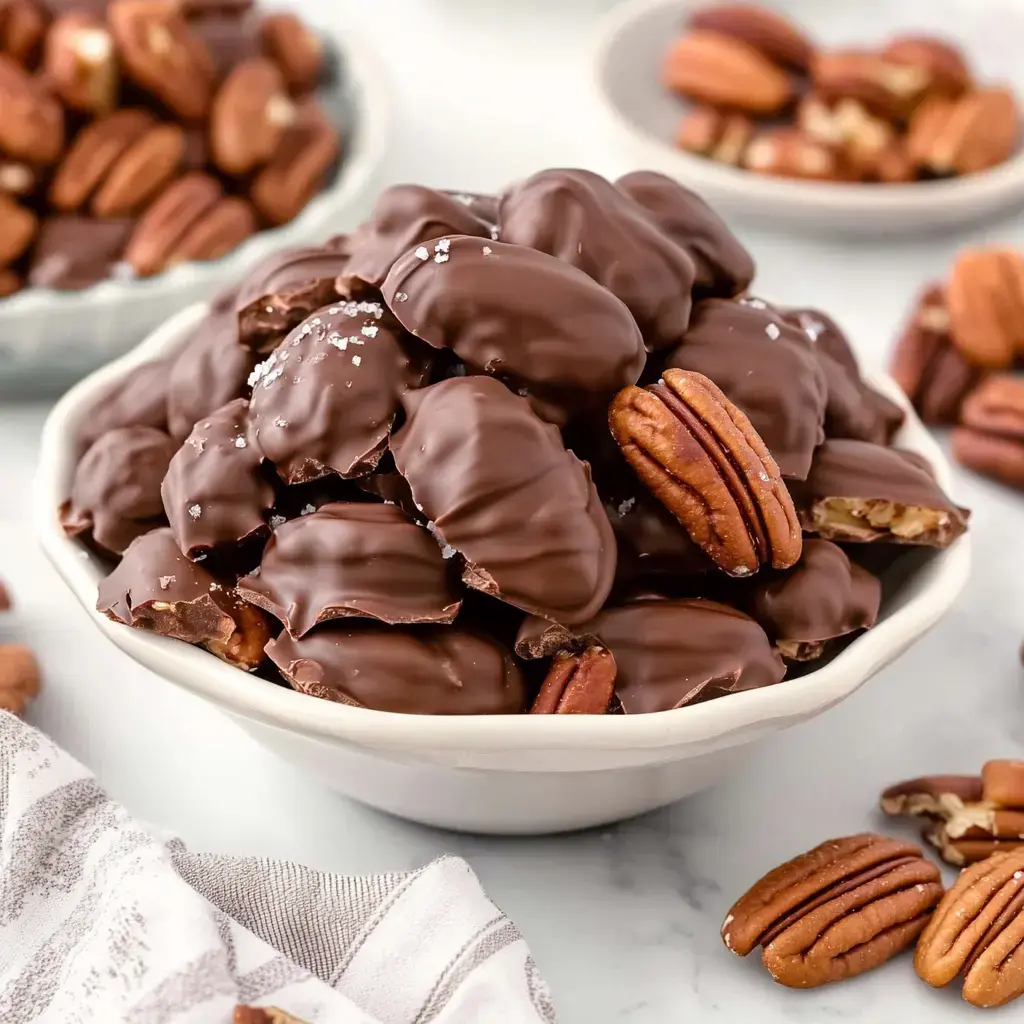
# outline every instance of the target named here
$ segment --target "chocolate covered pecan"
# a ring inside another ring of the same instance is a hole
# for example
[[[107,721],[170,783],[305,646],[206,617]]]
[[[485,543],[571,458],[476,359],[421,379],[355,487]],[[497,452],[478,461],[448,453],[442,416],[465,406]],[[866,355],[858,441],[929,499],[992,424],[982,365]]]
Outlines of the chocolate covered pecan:
[[[538,694],[530,710],[530,714],[603,714],[607,712],[615,692],[616,665],[613,655],[606,648],[590,647],[579,653],[562,652],[554,658]]]
[[[75,290],[88,287],[109,277],[120,262],[134,225],[133,221],[123,218],[103,219],[70,215],[46,218],[42,223],[31,256],[27,277],[30,285],[65,290]]]

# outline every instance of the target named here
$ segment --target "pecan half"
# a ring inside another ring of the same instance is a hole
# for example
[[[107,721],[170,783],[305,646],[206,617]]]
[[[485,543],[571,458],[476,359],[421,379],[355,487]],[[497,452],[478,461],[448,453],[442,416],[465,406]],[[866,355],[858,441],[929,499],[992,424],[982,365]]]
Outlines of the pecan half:
[[[916,846],[869,833],[826,842],[766,874],[731,908],[721,931],[726,946],[742,957],[761,944],[763,962],[776,981],[788,986],[805,988],[851,977],[882,964],[914,941],[924,928],[933,907],[940,901],[943,891],[937,868],[922,857]]]
[[[64,116],[59,102],[45,89],[43,85],[10,57],[0,54],[0,149],[8,157],[24,159],[35,164],[50,164],[57,160],[64,145]]]
[[[811,67],[811,77],[816,90],[825,100],[854,99],[879,116],[892,120],[899,120],[909,115],[925,94],[931,81],[931,74],[923,67],[898,63],[884,59],[881,54],[868,50],[845,49],[816,52]]]
[[[1010,853],[998,853],[964,870],[942,900],[920,938],[915,955],[915,968],[921,979],[936,988],[948,985],[963,971],[963,997],[972,1005],[983,1007],[1000,1006],[1024,994],[1024,848]]]
[[[662,80],[667,88],[688,98],[714,106],[761,114],[775,113],[788,103],[793,93],[793,85],[786,73],[756,49],[740,39],[696,29],[678,39],[667,54],[662,69]]]
[[[991,760],[984,765],[982,771],[983,798],[998,807],[1024,809],[1024,760]]]
[[[39,222],[33,212],[0,192],[0,267],[3,267],[17,259],[29,246],[36,234]]]
[[[952,340],[968,361],[977,366],[996,369],[1006,368],[1012,363],[1015,353],[1024,353],[1024,255],[1010,249],[1001,248],[965,249],[956,259],[948,282],[947,295]]]
[[[970,817],[965,816],[949,822],[934,822],[922,833],[927,842],[937,850],[940,856],[946,863],[958,867],[983,861],[995,854],[1024,848],[1020,815],[1016,812],[998,812],[982,807],[969,807]],[[1011,832],[1008,836],[992,835],[993,831]]]
[[[41,673],[39,665],[32,651],[23,645],[15,644],[0,645],[0,710],[5,710],[20,716],[39,693],[41,680]]]
[[[0,8],[0,53],[5,53],[24,66],[30,66],[34,61],[38,47],[45,33],[47,18],[40,6],[35,0],[7,0]]]
[[[754,131],[754,122],[746,115],[720,111],[711,107],[701,106],[693,109],[684,116],[678,126],[676,140],[680,148],[728,165],[739,165]]]
[[[925,88],[928,95],[959,96],[971,87],[972,77],[963,54],[959,49],[947,41],[935,37],[919,35],[905,35],[893,38],[881,52],[881,58],[890,63],[919,69],[927,75],[928,82]]]
[[[745,42],[774,62],[805,71],[810,63],[813,51],[812,43],[796,24],[776,12],[756,4],[746,3],[721,3],[700,8],[689,17],[689,27],[735,38]]]
[[[300,95],[313,90],[317,85],[323,66],[323,48],[319,38],[298,16],[289,12],[273,13],[264,18],[260,26],[260,38],[265,54],[279,66],[290,92]]]
[[[967,804],[980,802],[982,798],[982,780],[977,776],[943,775],[906,780],[889,787],[881,794],[880,807],[885,814],[896,816],[907,815],[938,819],[947,819]]]
[[[169,255],[167,262],[168,266],[191,260],[208,261],[217,260],[231,252],[257,230],[255,214],[251,205],[238,197],[230,196],[221,199],[211,207],[199,221],[186,230]]]
[[[68,107],[77,110],[92,113],[106,112],[115,105],[118,85],[118,77],[112,36],[102,21],[85,12],[71,11],[56,19],[47,35],[44,54],[44,71],[53,89]]]
[[[797,128],[770,128],[758,134],[750,143],[743,154],[742,165],[747,169],[761,174],[824,181],[838,181],[846,177],[839,154],[832,148]]]
[[[606,649],[594,646],[579,653],[562,652],[556,655],[531,709],[530,714],[606,714],[613,698],[617,670],[614,656]]]
[[[158,124],[147,130],[118,157],[92,198],[91,209],[96,216],[107,218],[130,215],[155,194],[173,177],[181,162],[185,147],[185,134],[178,125]]]
[[[798,560],[802,549],[801,533],[793,503],[771,454],[744,414],[732,404],[711,380],[695,372],[672,368],[665,371],[661,382],[643,389],[631,385],[618,393],[609,408],[609,425],[613,435],[636,474],[723,571],[742,577],[756,572],[763,563],[786,569]]]
[[[1007,375],[995,375],[987,379],[965,400],[961,412],[962,427],[955,429],[952,439],[954,455],[963,465],[1015,487],[1024,488],[1024,380]]]

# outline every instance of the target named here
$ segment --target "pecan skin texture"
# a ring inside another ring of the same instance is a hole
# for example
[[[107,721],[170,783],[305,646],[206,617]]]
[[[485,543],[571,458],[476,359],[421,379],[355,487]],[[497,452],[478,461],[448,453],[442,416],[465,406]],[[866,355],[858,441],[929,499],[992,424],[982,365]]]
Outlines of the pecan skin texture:
[[[661,382],[643,389],[632,385],[618,392],[609,409],[609,427],[626,459],[642,481],[725,573],[744,577],[757,571],[763,564],[786,569],[798,560],[803,546],[796,511],[773,458],[749,421],[708,378],[694,372],[671,368],[665,371]]]
[[[982,771],[983,798],[997,807],[1007,808],[1024,809],[1024,760],[991,760],[984,765]]]
[[[921,979],[934,987],[946,986],[963,972],[963,996],[970,1004],[981,1007],[998,1007],[1024,994],[1024,848],[1010,853],[998,853],[964,870],[940,903],[918,943],[915,955],[915,968]]]
[[[747,955],[757,944],[763,945],[763,962],[776,981],[789,987],[808,988],[860,974],[877,966],[911,944],[924,928],[933,907],[940,901],[943,892],[937,868],[920,856],[920,850],[912,845],[869,833],[827,842],[770,872],[734,905],[723,926],[723,941],[737,955]]]
[[[952,339],[967,360],[974,365],[990,369],[1006,369],[1018,353],[1024,352],[1024,256],[1012,250],[1000,248],[966,249],[957,258],[948,283],[947,294]]]
[[[37,660],[28,648],[19,644],[0,645],[0,709],[21,715],[38,694],[40,688],[41,674]]]
[[[580,653],[561,652],[555,657],[531,710],[530,714],[606,714],[612,701],[617,670],[613,655],[606,649],[594,646]]]

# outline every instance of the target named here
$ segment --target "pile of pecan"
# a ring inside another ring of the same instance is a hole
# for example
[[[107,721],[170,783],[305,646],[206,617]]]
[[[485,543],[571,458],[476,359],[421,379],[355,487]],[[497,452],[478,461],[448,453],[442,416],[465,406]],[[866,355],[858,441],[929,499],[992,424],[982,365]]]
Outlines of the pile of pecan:
[[[1006,247],[963,250],[957,259],[947,282],[929,285],[920,296],[895,347],[890,372],[909,397],[925,423],[952,426],[952,452],[962,465],[1019,489],[1024,489],[1024,379],[1010,372],[1024,359],[1024,255]]]
[[[81,289],[109,277],[153,276],[183,261],[220,259],[256,231],[292,220],[322,187],[339,154],[339,134],[314,95],[326,68],[320,40],[292,13],[257,13],[251,0],[73,0],[7,0],[0,4],[0,298],[28,286]]]
[[[0,711],[7,711],[20,716],[39,693],[41,676],[39,665],[32,652],[26,646],[15,643],[0,642]],[[7,590],[0,580],[0,615],[11,610],[11,601]]]
[[[949,41],[925,35],[899,35],[879,48],[820,49],[801,28],[777,13],[755,4],[723,3],[697,9],[689,18],[685,34],[674,42],[662,65],[663,85],[694,104],[680,120],[676,141],[682,149],[759,174],[835,182],[899,183],[977,173],[1006,161],[1017,148],[1022,122],[1016,97],[1006,87],[976,83],[962,52]]]

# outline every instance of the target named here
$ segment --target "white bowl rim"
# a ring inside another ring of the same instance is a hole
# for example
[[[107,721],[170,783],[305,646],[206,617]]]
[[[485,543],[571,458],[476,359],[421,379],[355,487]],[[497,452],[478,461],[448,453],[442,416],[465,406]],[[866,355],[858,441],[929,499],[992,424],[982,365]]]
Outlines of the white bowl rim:
[[[342,137],[343,155],[337,176],[333,183],[315,196],[294,219],[276,228],[260,230],[219,261],[188,261],[152,278],[126,279],[110,278],[82,290],[64,290],[42,287],[28,287],[0,301],[0,323],[46,310],[69,315],[101,306],[115,307],[126,301],[143,302],[156,296],[170,296],[196,282],[210,279],[226,282],[239,279],[247,268],[269,253],[291,246],[310,236],[311,226],[323,221],[328,211],[342,208],[364,192],[384,160],[391,132],[393,105],[390,83],[380,70],[381,63],[373,46],[349,29],[331,36],[331,45],[337,50],[342,76],[351,91],[357,129],[352,137]]]
[[[924,633],[950,606],[966,582],[970,565],[969,534],[963,535],[929,564],[932,583],[817,671],[768,687],[737,693],[686,708],[633,716],[426,716],[399,714],[352,707],[303,694],[232,668],[200,648],[112,622],[94,608],[99,568],[83,548],[65,536],[56,510],[67,495],[64,480],[72,462],[73,425],[104,388],[139,365],[175,351],[208,306],[197,303],[170,319],[132,350],[79,382],[53,408],[44,426],[34,492],[34,517],[43,549],[96,625],[134,660],[169,667],[166,678],[243,717],[325,740],[343,739],[371,747],[480,751],[601,749],[632,750],[704,742],[743,733],[772,720],[810,717],[845,698],[867,680],[892,651]],[[950,488],[951,470],[940,449],[920,423],[896,385],[887,377],[869,375],[870,380],[903,405],[914,433],[913,448],[929,458],[944,489]]]
[[[926,213],[938,207],[945,209],[977,208],[980,201],[990,208],[999,202],[1009,202],[1014,195],[1024,197],[1024,148],[1000,166],[978,173],[949,179],[886,185],[859,183],[834,183],[773,177],[726,166],[682,150],[639,127],[619,110],[606,89],[605,71],[621,31],[650,11],[670,8],[682,14],[688,5],[687,0],[626,0],[602,16],[591,42],[588,72],[591,87],[605,113],[619,129],[650,154],[657,153],[661,168],[700,193],[701,188],[756,199],[769,213],[796,206],[807,210],[857,212],[882,215],[889,211]],[[976,0],[979,5],[993,0]]]

